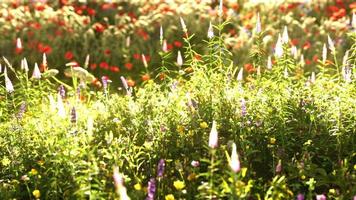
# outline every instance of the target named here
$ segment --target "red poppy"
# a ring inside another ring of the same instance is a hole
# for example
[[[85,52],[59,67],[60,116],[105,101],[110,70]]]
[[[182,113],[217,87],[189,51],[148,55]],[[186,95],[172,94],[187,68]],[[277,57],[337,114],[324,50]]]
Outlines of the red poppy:
[[[319,58],[318,59],[318,55],[314,55],[312,59],[314,62],[317,62]]]
[[[145,74],[141,76],[142,81],[148,81],[150,79],[150,75],[149,74]]]
[[[299,44],[299,40],[295,38],[296,39],[292,39],[291,41],[292,45],[297,46]]]
[[[66,60],[70,60],[73,59],[74,56],[72,52],[71,51],[67,51],[64,56]]]
[[[311,63],[312,62],[308,59],[305,60],[306,65],[310,65]]]
[[[107,70],[109,69],[109,64],[106,62],[104,61],[100,63],[99,66],[101,68]]]
[[[42,53],[44,53],[48,55],[49,54],[52,52],[52,48],[48,45],[45,45],[41,43],[39,43],[37,47],[38,47],[38,51]]]
[[[303,46],[303,49],[306,50],[310,48],[311,47],[311,43],[307,41],[306,41]]]
[[[101,33],[107,28],[102,24],[97,22],[97,23],[94,24],[93,27],[94,28],[96,32]]]
[[[104,53],[106,56],[110,56],[111,54],[111,50],[110,49],[106,49],[105,51],[104,49]]]
[[[93,9],[88,7],[87,10],[88,15],[90,16],[94,16],[96,13],[97,12]]]
[[[248,63],[244,65],[244,69],[248,72],[250,73],[256,71],[256,68],[250,63]]]
[[[133,66],[133,64],[131,63],[127,63],[124,65],[127,70],[132,70]]]
[[[37,4],[35,8],[37,11],[43,11],[45,8],[45,4]]]
[[[139,54],[133,54],[133,58],[136,60],[137,60],[141,59],[141,55]]]
[[[175,47],[179,48],[182,47],[182,42],[178,41],[174,41],[174,43],[173,43]]]
[[[92,63],[91,65],[90,63],[90,68],[91,70],[95,70],[97,68],[97,64],[96,63]]]
[[[116,72],[114,73],[120,72],[120,70],[118,66],[111,66],[110,69],[111,72]]]

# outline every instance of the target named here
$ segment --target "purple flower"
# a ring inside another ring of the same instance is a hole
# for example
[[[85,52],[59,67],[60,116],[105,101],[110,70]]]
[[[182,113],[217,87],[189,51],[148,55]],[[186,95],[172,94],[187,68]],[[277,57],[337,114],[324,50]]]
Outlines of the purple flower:
[[[297,200],[304,200],[304,195],[300,193],[297,195]]]
[[[243,117],[246,116],[247,112],[246,106],[246,102],[244,98],[243,97],[240,101],[241,105],[241,114]]]
[[[199,167],[200,166],[200,162],[198,161],[193,160],[191,163],[192,166],[195,167]]]
[[[157,176],[159,177],[163,177],[165,166],[165,161],[164,159],[160,159],[157,167]]]
[[[72,123],[76,123],[77,121],[77,116],[75,107],[74,106],[71,110],[71,114],[70,112],[71,116],[71,121]]]
[[[147,189],[148,193],[146,199],[147,200],[154,200],[154,198],[156,190],[156,182],[154,178],[151,178],[148,183],[148,187]]]
[[[106,91],[106,90],[108,86],[108,80],[109,80],[107,76],[104,76],[100,79],[102,79],[102,82],[104,90]]]
[[[325,195],[323,194],[319,195],[316,195],[316,200],[326,200],[327,199]]]
[[[24,112],[25,114],[26,108],[26,104],[24,101],[21,105],[18,113],[17,116],[18,119],[22,119]]]
[[[66,93],[65,89],[63,85],[60,85],[58,89],[58,91],[60,95],[62,98],[63,100],[65,98],[66,94]]]
[[[282,164],[281,160],[279,160],[275,170],[276,173],[280,173],[282,170]]]

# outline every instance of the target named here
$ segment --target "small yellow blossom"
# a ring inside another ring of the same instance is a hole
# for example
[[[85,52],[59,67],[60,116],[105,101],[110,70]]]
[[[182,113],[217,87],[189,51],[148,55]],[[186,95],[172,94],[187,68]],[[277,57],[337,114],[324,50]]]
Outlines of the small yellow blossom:
[[[307,177],[304,175],[302,175],[301,178],[303,180]]]
[[[174,200],[175,198],[173,194],[169,194],[165,196],[165,200]]]
[[[134,189],[137,190],[141,190],[142,188],[141,184],[139,183],[138,183],[134,185]]]
[[[178,125],[177,128],[177,130],[179,134],[183,134],[184,132],[184,127],[180,125]]]
[[[39,190],[35,189],[37,190],[35,190],[32,192],[33,196],[37,199],[39,199],[41,195]]]
[[[270,140],[270,144],[275,144],[276,140],[274,137],[271,137]]]
[[[204,129],[208,128],[208,124],[205,122],[201,122],[200,125],[201,128]]]
[[[45,165],[44,164],[44,161],[43,160],[40,160],[36,162],[41,166]]]
[[[38,173],[38,171],[36,169],[32,168],[30,173],[33,175],[37,175]]]
[[[356,163],[354,166],[354,170],[356,170]]]
[[[334,189],[329,189],[329,193],[331,194],[335,194],[336,192],[336,190]]]
[[[185,183],[183,181],[177,180],[176,182],[175,180],[173,184],[174,186],[177,190],[181,190],[185,187]]]

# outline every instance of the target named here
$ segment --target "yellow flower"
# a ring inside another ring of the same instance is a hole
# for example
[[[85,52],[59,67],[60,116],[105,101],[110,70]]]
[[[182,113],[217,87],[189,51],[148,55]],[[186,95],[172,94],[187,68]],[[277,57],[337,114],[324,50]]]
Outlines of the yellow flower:
[[[331,194],[335,194],[336,192],[336,190],[334,189],[329,189],[329,193]]]
[[[37,175],[38,173],[38,171],[36,169],[32,168],[30,173],[33,175]]]
[[[307,177],[304,175],[302,175],[301,178],[303,180]]]
[[[270,144],[275,144],[276,140],[276,139],[272,137],[271,139],[270,137]]]
[[[356,163],[354,166],[354,170],[356,170]]]
[[[177,128],[177,130],[179,134],[183,134],[184,132],[184,127],[180,125],[178,125]]]
[[[41,195],[39,190],[35,189],[37,190],[35,190],[32,192],[33,196],[37,199],[39,199]]]
[[[177,190],[181,190],[185,187],[185,183],[183,181],[177,180],[176,182],[175,180],[173,184],[174,186]]]
[[[41,166],[45,165],[44,164],[44,161],[43,160],[40,160],[36,162]]]
[[[137,190],[141,190],[142,188],[141,184],[139,183],[138,183],[134,185],[134,189]]]
[[[204,129],[208,128],[208,124],[205,122],[201,122],[200,125],[201,128]]]
[[[174,200],[175,199],[173,194],[169,194],[165,196],[165,200]]]

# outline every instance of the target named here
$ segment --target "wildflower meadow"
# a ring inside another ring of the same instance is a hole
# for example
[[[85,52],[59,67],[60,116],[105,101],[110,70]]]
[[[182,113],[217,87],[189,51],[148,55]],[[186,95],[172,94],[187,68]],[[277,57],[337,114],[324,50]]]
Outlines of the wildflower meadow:
[[[0,199],[56,200],[61,199],[181,200],[185,199],[308,200],[356,200],[356,3],[351,0],[157,0],[45,0],[31,1],[5,0],[0,3]]]

